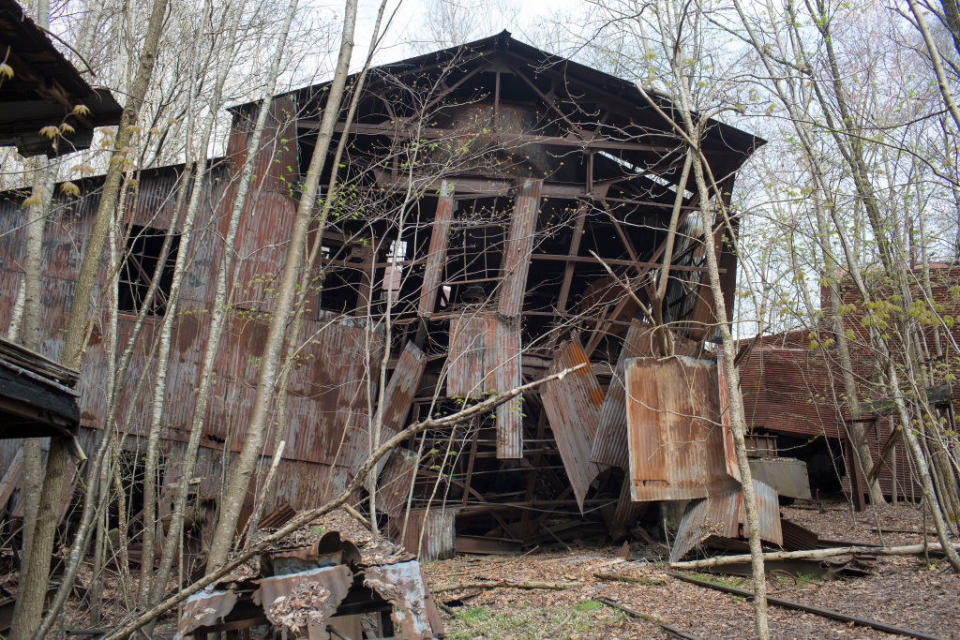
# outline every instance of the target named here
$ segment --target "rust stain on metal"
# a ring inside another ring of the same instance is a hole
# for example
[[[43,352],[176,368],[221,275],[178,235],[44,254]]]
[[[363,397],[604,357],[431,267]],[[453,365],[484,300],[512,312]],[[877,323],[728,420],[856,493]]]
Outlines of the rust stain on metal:
[[[364,573],[364,585],[376,592],[393,606],[392,618],[399,632],[398,637],[404,640],[427,640],[442,634],[442,628],[435,628],[433,620],[439,623],[439,617],[422,575],[419,563],[415,561],[405,562],[367,568]]]
[[[483,395],[486,374],[485,365],[489,328],[495,318],[490,313],[470,313],[450,320],[450,336],[447,363],[447,396],[453,398],[477,399]]]
[[[585,363],[589,366],[577,371],[578,375],[550,381],[541,387],[541,398],[569,480],[579,507],[582,513],[585,498],[591,484],[601,470],[600,466],[590,461],[590,449],[600,412],[600,404],[598,400],[599,384],[589,365],[588,359],[582,347],[574,340],[562,344],[549,369],[550,374]]]
[[[738,487],[706,498],[688,506],[683,516],[669,558],[671,562],[678,561],[692,549],[711,535],[734,539],[744,539],[750,534],[747,528],[743,494]],[[761,539],[779,545],[783,545],[783,535],[780,518],[778,496],[775,490],[761,481],[754,481],[754,490],[758,504],[758,524]]]
[[[530,257],[532,250],[543,180],[526,179],[516,197],[509,238],[504,254],[501,270],[503,274],[498,307],[499,313],[510,316],[518,315],[521,311],[526,288]]]
[[[638,358],[630,360],[626,367],[627,413],[629,432],[631,491],[634,501],[675,500],[701,498],[736,486],[736,481],[727,474],[718,404],[715,362],[693,359],[681,355],[662,359]]]
[[[402,545],[406,551],[413,554],[421,561],[429,561],[446,558],[453,555],[455,548],[455,522],[457,513],[460,509],[438,505],[427,509],[411,509],[406,518],[406,528],[402,533]],[[398,524],[402,527],[405,518],[401,515]]]
[[[443,267],[446,259],[451,223],[456,204],[453,195],[455,188],[454,184],[445,180],[441,184],[425,267],[418,309],[419,315],[428,316],[433,312],[436,302],[437,292],[442,276]]]
[[[493,323],[490,341],[492,349],[488,347],[488,358],[494,368],[492,374],[493,384],[487,386],[487,392],[505,392],[521,385],[521,340],[519,319],[497,317]],[[522,398],[518,396],[498,406],[496,410],[497,440],[497,459],[518,459],[523,457],[523,434],[522,430],[523,414]]]

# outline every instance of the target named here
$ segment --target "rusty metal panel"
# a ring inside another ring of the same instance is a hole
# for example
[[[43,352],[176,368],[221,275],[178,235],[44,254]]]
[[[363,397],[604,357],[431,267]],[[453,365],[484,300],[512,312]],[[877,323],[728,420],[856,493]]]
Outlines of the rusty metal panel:
[[[724,372],[723,353],[717,353],[716,358],[720,424],[722,429],[723,441],[724,462],[727,473],[738,482],[742,481],[739,465],[737,460],[735,443],[733,433],[732,417],[730,412],[729,395]]]
[[[669,558],[671,562],[678,561],[692,549],[711,535],[729,538],[744,538],[748,537],[742,491],[738,487],[708,497],[689,505],[682,518]],[[754,489],[758,504],[758,522],[761,539],[779,545],[783,545],[783,534],[780,520],[778,496],[775,490],[762,482],[754,480]]]
[[[391,453],[379,479],[376,499],[380,509],[390,517],[392,522],[402,518],[417,468],[417,456],[415,452],[407,449],[398,448]]]
[[[185,601],[175,637],[178,640],[190,634],[197,628],[211,626],[219,623],[233,610],[239,598],[238,594],[232,591],[202,591],[189,596]]]
[[[283,627],[294,633],[305,632],[309,624],[323,626],[326,620],[333,615],[347,594],[353,581],[353,574],[345,564],[284,575],[263,578],[253,581],[260,586],[252,595],[253,603],[261,606],[267,618],[272,624]]]
[[[422,561],[428,561],[450,557],[454,553],[455,545],[455,520],[459,509],[439,505],[428,509],[418,509],[410,510],[406,523],[406,528],[401,532],[397,531],[398,536],[402,533],[402,545],[405,550],[415,555]],[[403,528],[403,514],[401,513],[397,523],[399,527]]]
[[[437,291],[440,284],[447,253],[451,222],[456,205],[453,195],[455,190],[455,184],[444,180],[441,184],[425,267],[424,266],[423,280],[419,302],[418,311],[421,316],[429,316],[433,311],[436,303]]]
[[[490,313],[475,313],[450,319],[449,344],[447,362],[447,386],[446,395],[451,398],[479,399],[483,395],[486,372],[485,366],[489,327],[495,320]]]
[[[501,268],[502,278],[498,306],[499,313],[509,316],[518,315],[522,308],[538,214],[543,180],[526,179],[516,196],[509,236],[504,252]]]
[[[627,413],[629,433],[631,493],[634,501],[679,500],[705,497],[736,486],[736,481],[728,475],[725,462],[722,430],[719,423],[719,403],[715,363],[681,356],[660,359],[634,358],[626,364]]]
[[[630,358],[654,355],[653,328],[647,324],[634,319],[627,332],[616,366],[601,407],[597,431],[592,446],[591,461],[627,469],[629,465],[627,427],[624,381],[625,363]]]
[[[584,500],[591,484],[601,470],[600,466],[590,461],[590,449],[599,417],[603,393],[597,380],[589,365],[589,361],[582,347],[575,340],[562,344],[548,372],[552,374],[584,363],[588,365],[562,378],[550,381],[541,386],[541,398],[569,480],[579,507],[582,513]]]
[[[749,460],[749,465],[754,479],[761,481],[773,488],[780,495],[807,500],[812,499],[806,462],[795,458],[764,457]]]
[[[440,618],[436,613],[432,599],[427,588],[418,561],[410,561],[367,568],[364,573],[364,585],[376,592],[393,606],[391,616],[397,631],[397,637],[403,640],[427,640],[443,635],[443,628],[437,628]]]
[[[492,380],[488,377],[485,391],[489,393],[504,392],[520,386],[522,369],[520,324],[518,319],[496,317],[492,326],[491,336],[487,351],[487,369],[492,368]],[[497,459],[518,459],[523,457],[523,434],[522,430],[523,416],[522,398],[518,396],[499,405],[496,409],[497,443]]]
[[[407,342],[398,360],[385,391],[385,406],[383,412],[383,424],[384,432],[381,436],[381,441],[394,435],[403,428],[422,375],[426,364],[426,358],[423,352],[412,342]]]

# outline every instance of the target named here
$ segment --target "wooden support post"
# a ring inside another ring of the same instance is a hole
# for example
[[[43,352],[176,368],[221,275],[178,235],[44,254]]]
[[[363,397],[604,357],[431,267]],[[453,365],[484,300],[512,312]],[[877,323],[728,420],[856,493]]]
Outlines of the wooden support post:
[[[427,317],[432,314],[436,303],[437,290],[441,282],[443,267],[446,259],[450,228],[456,204],[454,198],[455,184],[444,180],[441,185],[425,268],[418,310],[420,316]]]
[[[864,485],[854,449],[853,443],[849,438],[844,441],[845,447],[847,474],[850,480],[850,489],[856,511],[863,511],[865,508]]]
[[[568,257],[574,257],[578,255],[580,243],[582,237],[588,205],[582,203],[578,210],[568,253]],[[565,266],[564,274],[558,300],[557,308],[561,313],[566,311],[569,294],[574,274],[575,266],[575,261],[568,261]]]

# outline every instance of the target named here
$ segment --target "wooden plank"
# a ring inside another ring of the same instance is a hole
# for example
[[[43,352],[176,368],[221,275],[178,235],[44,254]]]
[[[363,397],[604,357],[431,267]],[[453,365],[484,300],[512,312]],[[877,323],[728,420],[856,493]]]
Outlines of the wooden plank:
[[[7,469],[0,483],[0,512],[2,512],[10,498],[13,491],[20,483],[23,472],[23,450],[22,448],[17,451],[13,460]]]
[[[440,186],[435,218],[433,223],[430,242],[419,303],[418,311],[421,316],[428,316],[433,312],[436,302],[437,290],[442,279],[442,272],[446,259],[451,222],[456,205],[453,195],[455,190],[455,185],[451,182],[444,180]]]
[[[568,258],[576,257],[578,255],[587,211],[586,205],[581,205],[577,213],[574,229],[568,254]],[[569,260],[566,264],[558,300],[557,309],[561,312],[565,312],[575,268],[575,261]]]
[[[498,309],[501,314],[509,316],[517,316],[522,308],[539,208],[540,196],[543,180],[526,179],[516,197],[508,241],[504,253],[501,269],[503,280],[500,290]]]

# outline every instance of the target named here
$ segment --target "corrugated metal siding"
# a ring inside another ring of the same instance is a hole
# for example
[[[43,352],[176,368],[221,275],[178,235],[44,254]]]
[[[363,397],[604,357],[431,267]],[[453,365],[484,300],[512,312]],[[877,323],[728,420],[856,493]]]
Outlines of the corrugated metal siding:
[[[455,521],[458,508],[444,507],[438,505],[429,509],[416,509],[409,512],[406,531],[402,539],[402,546],[409,552],[417,555],[419,561],[428,561],[449,557],[454,554],[455,534]]]
[[[736,482],[726,472],[722,433],[720,426],[715,363],[681,356],[675,356],[663,359],[635,358],[626,364],[627,410],[629,433],[631,490],[634,501],[698,499],[734,486]]]
[[[426,262],[423,274],[423,280],[418,309],[420,315],[427,316],[433,312],[436,301],[437,290],[441,282],[444,264],[446,259],[451,223],[456,204],[453,195],[456,185],[444,180],[441,184]]]
[[[381,436],[381,441],[394,435],[403,428],[426,364],[425,354],[413,342],[407,342],[398,360],[385,391],[385,405],[383,413],[383,426],[384,432]]]
[[[586,362],[587,366],[562,378],[545,383],[541,388],[541,398],[569,480],[582,513],[584,500],[591,484],[601,470],[600,466],[590,461],[590,448],[599,418],[603,394],[599,384],[589,365],[589,361],[581,346],[573,341],[562,344],[549,370],[550,375]]]
[[[377,501],[382,511],[390,516],[392,524],[396,522],[398,518],[402,521],[402,515],[406,507],[411,485],[417,468],[417,456],[415,452],[405,449],[396,449],[390,455],[378,481]]]
[[[526,291],[526,284],[538,213],[543,180],[526,179],[516,197],[508,241],[504,252],[501,270],[503,277],[500,292],[498,309],[501,314],[512,316],[520,313]]]
[[[446,395],[451,398],[479,399],[483,395],[486,373],[485,364],[490,324],[495,321],[491,313],[473,313],[450,319],[449,342],[447,361],[447,382]]]
[[[655,355],[652,326],[633,319],[627,333],[616,366],[601,407],[598,426],[592,447],[591,461],[627,469],[629,465],[627,426],[624,381],[625,361],[630,358]]]
[[[496,317],[492,327],[491,337],[492,349],[488,347],[487,367],[493,367],[492,376],[492,385],[488,382],[486,391],[491,392],[505,392],[520,386],[522,365],[520,324],[519,319]],[[518,459],[523,457],[523,436],[522,427],[523,419],[522,398],[518,396],[499,405],[496,409],[497,441],[497,459]]]

